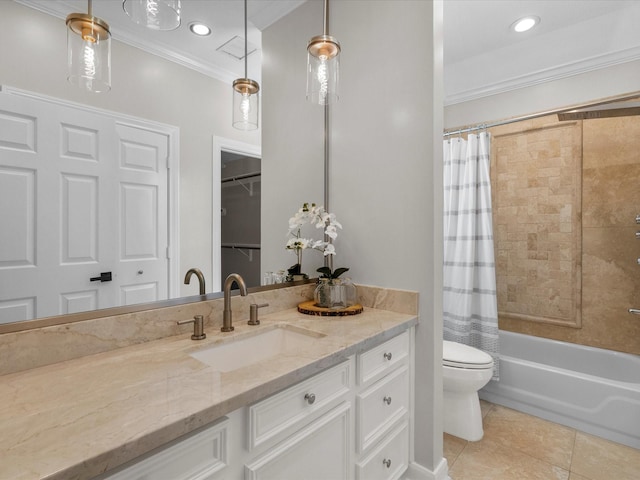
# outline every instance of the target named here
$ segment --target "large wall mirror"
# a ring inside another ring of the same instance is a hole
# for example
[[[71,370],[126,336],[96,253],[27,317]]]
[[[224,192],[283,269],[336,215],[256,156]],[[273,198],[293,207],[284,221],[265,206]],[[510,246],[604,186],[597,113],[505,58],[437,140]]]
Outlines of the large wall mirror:
[[[220,222],[220,168],[222,153],[260,155],[260,131],[244,132],[231,128],[231,80],[244,76],[242,58],[233,58],[235,43],[242,39],[243,11],[242,2],[204,2],[182,0],[182,24],[177,30],[168,32],[148,31],[127,18],[120,1],[94,2],[93,14],[110,23],[112,32],[112,90],[103,94],[84,93],[67,82],[65,15],[72,11],[85,12],[87,1],[17,0],[0,4],[0,66],[3,86],[72,104],[118,114],[130,119],[141,119],[155,125],[168,126],[171,131],[162,133],[175,142],[172,146],[179,161],[179,174],[175,176],[175,191],[180,191],[175,213],[168,212],[171,243],[173,265],[167,289],[172,294],[159,296],[160,302],[149,303],[143,294],[137,302],[135,294],[115,308],[104,310],[100,304],[72,308],[69,315],[42,316],[35,312],[34,319],[18,322],[5,318],[0,325],[0,333],[193,301],[219,297],[220,274],[216,269],[216,243],[221,244],[215,221]],[[300,5],[303,1],[268,0],[259,2],[250,1],[248,41],[255,53],[249,55],[249,77],[260,79],[260,30]],[[221,37],[194,37],[189,31],[189,23],[215,17],[214,29]],[[80,145],[87,140],[86,131],[95,131],[88,120],[80,118],[69,131]],[[185,273],[191,268],[200,268],[206,280],[206,296],[199,295],[198,281],[194,276],[188,286],[184,284]],[[144,192],[131,190],[131,198],[144,201]],[[36,224],[37,234],[47,236],[46,224]],[[8,287],[16,279],[9,274],[1,281]],[[139,139],[129,138],[128,145],[144,145]],[[154,54],[138,47],[154,44]],[[144,269],[135,268],[131,275],[145,275]],[[203,55],[213,58],[210,63],[198,62]],[[0,237],[8,242],[17,240],[8,234]],[[100,277],[104,272],[99,268],[91,278]],[[134,216],[128,221],[135,223],[143,220]],[[183,50],[170,51],[174,44]],[[56,283],[55,275],[49,281]]]

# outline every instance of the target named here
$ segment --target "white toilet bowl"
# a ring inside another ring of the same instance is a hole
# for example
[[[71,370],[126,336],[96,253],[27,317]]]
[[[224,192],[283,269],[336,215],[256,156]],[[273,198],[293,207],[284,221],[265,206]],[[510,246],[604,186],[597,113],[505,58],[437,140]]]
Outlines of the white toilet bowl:
[[[468,441],[479,441],[483,436],[482,418],[478,394],[478,390],[488,383],[493,374],[493,359],[489,354],[469,346],[449,341],[443,341],[443,371],[444,409],[443,427],[445,432]]]

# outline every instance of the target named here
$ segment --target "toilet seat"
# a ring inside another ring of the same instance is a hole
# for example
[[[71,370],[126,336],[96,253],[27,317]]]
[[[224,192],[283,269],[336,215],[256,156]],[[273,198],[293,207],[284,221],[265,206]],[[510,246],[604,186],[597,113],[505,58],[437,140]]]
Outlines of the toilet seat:
[[[489,354],[478,349],[467,345],[445,340],[443,343],[443,365],[449,367],[469,369],[488,369],[493,367],[493,359]]]

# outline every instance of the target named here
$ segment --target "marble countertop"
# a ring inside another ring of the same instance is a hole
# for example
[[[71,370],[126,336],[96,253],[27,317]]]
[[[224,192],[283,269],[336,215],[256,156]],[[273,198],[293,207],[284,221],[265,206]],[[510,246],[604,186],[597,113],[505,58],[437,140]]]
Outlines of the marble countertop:
[[[416,315],[366,308],[363,314],[344,317],[320,317],[303,315],[292,309],[262,316],[260,326],[248,326],[245,321],[235,320],[235,332],[208,331],[206,340],[192,341],[189,335],[176,336],[6,375],[0,377],[0,479],[87,479],[109,470],[213,421],[236,409],[276,392],[400,333],[417,323]],[[192,358],[189,354],[221,342],[277,326],[287,324],[322,334],[310,347],[254,365],[223,373]]]

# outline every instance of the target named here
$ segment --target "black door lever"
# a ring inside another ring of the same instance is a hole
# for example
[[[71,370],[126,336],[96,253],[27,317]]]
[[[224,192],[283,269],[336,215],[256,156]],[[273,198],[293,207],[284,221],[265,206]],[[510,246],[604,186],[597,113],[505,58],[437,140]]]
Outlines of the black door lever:
[[[99,277],[94,277],[90,278],[91,282],[95,281],[106,282],[112,281],[112,272],[102,272]]]

